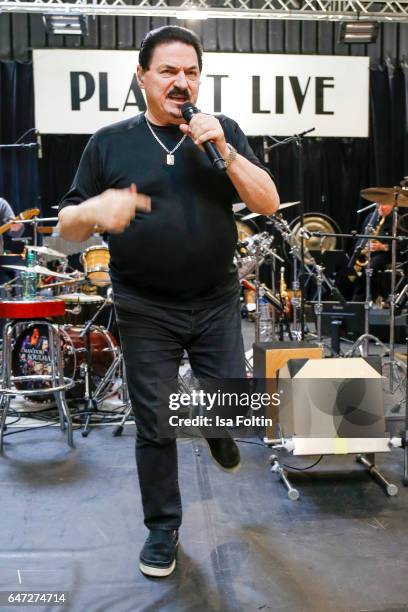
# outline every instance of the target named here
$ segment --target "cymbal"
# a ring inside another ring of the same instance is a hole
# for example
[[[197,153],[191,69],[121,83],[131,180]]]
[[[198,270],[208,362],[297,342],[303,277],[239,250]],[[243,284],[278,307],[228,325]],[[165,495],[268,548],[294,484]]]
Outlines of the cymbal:
[[[52,257],[55,259],[65,259],[68,257],[65,254],[44,246],[26,246],[26,249],[33,251],[42,255]]]
[[[408,207],[408,190],[397,186],[395,187],[377,187],[367,188],[360,191],[360,196],[369,201],[379,203],[377,204],[404,207]]]
[[[73,278],[66,274],[55,272],[45,267],[38,265],[33,266],[29,269],[39,275],[47,276],[51,276],[64,279],[70,280]],[[19,265],[4,264],[0,267],[3,267],[16,270],[17,271],[25,271],[29,268],[27,266]]]
[[[294,202],[290,202],[284,203],[280,205],[278,211],[283,210],[283,209],[292,207],[292,206],[300,204],[300,201],[296,201]],[[251,219],[260,216],[262,216],[261,213],[251,213],[241,218],[242,222],[243,221]]]

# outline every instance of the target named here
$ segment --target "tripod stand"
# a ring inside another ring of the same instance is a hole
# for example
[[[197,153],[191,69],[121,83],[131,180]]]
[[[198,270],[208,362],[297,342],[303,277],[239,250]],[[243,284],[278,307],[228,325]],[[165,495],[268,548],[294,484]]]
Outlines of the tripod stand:
[[[104,392],[111,383],[114,376],[122,363],[122,356],[118,347],[112,349],[115,353],[113,362],[95,390],[94,389],[92,377],[93,362],[92,343],[92,328],[96,320],[102,311],[110,302],[109,295],[90,320],[86,324],[84,328],[80,334],[80,338],[86,338],[85,345],[87,353],[86,357],[85,374],[85,385],[84,410],[76,414],[76,416],[85,416],[84,427],[82,433],[82,437],[87,437],[90,431],[90,426],[92,417],[103,415],[109,416],[116,419],[118,415],[115,411],[101,410],[98,405],[104,400]],[[122,378],[123,398],[127,398],[127,389],[125,377]]]

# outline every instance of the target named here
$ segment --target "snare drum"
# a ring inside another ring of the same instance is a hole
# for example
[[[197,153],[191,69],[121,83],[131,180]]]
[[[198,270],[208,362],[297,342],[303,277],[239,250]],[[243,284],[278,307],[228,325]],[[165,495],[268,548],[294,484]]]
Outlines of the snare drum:
[[[92,318],[104,301],[103,297],[99,295],[88,295],[84,293],[71,293],[67,294],[61,294],[57,297],[65,302],[65,312],[64,316],[56,320],[57,323],[72,325],[83,325]]]
[[[13,375],[18,376],[36,374],[50,375],[50,362],[48,332],[46,326],[29,324],[19,331],[13,350],[12,359]],[[83,398],[85,393],[85,369],[87,357],[86,339],[79,337],[84,328],[80,326],[63,325],[59,327],[64,375],[75,380],[76,385],[66,392],[67,398],[76,399]],[[91,333],[92,355],[92,383],[95,389],[105,375],[117,356],[119,351],[117,343],[113,336],[105,328],[94,326]],[[33,389],[39,383],[31,382],[18,383],[18,388]],[[48,395],[35,397],[39,401],[47,401]],[[42,381],[41,386],[45,386]]]
[[[90,247],[81,254],[80,261],[83,267],[86,278],[93,285],[101,287],[107,286],[111,284],[109,272],[109,266],[110,256],[108,247],[100,245]]]

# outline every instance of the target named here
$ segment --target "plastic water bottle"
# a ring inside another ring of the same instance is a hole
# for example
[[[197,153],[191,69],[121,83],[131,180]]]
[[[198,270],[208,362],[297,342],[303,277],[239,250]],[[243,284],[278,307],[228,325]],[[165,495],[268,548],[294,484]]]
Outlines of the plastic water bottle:
[[[270,314],[270,310],[268,301],[263,297],[259,299],[260,316],[259,320],[260,342],[267,342],[271,340],[272,336],[272,322]]]
[[[29,250],[26,257],[27,269],[21,272],[22,290],[23,299],[32,299],[36,297],[37,289],[37,273],[32,269],[35,265],[35,252],[30,250]]]

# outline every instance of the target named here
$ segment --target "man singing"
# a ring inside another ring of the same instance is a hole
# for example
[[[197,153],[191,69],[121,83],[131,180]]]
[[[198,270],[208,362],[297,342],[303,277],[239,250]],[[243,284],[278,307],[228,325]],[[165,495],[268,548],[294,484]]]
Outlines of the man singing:
[[[161,398],[157,391],[159,383],[175,382],[183,353],[186,349],[196,378],[240,378],[245,376],[244,355],[239,312],[239,286],[233,260],[237,237],[232,208],[233,201],[243,201],[252,211],[270,215],[278,209],[279,199],[273,180],[255,156],[238,124],[226,117],[197,113],[187,126],[180,109],[187,100],[195,105],[198,97],[202,64],[202,49],[198,38],[189,30],[174,26],[166,26],[149,32],[141,44],[137,74],[139,87],[145,91],[147,111],[98,131],[90,140],[84,152],[71,189],[62,201],[59,216],[61,235],[68,240],[85,241],[98,225],[109,233],[112,285],[131,399],[137,427],[136,458],[145,522],[149,535],[140,554],[140,570],[148,576],[163,577],[172,573],[176,564],[176,550],[182,514],[177,472],[177,448],[175,439],[159,437],[157,419]],[[239,450],[232,438],[208,439],[211,457],[223,470],[234,471],[240,466]],[[213,168],[202,146],[205,141],[212,141],[225,161],[226,172]]]

